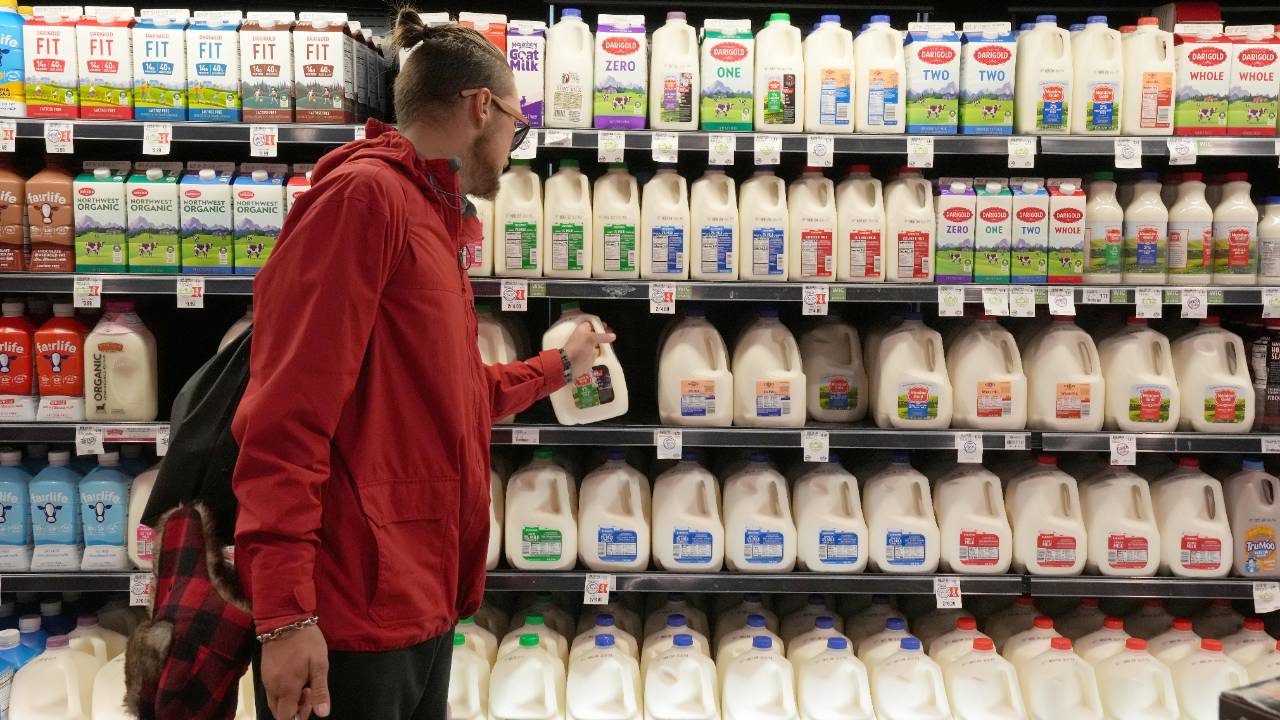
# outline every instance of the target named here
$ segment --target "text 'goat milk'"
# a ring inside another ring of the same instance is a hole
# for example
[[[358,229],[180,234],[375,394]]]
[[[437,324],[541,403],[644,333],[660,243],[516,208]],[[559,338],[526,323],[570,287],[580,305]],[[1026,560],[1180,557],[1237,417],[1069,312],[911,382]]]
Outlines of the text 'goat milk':
[[[512,20],[508,27],[507,42],[507,55],[515,80],[521,113],[529,120],[531,127],[543,126],[545,41],[546,26],[544,22]]]
[[[907,131],[913,133],[956,133],[958,121],[958,99],[960,92],[960,38],[955,34],[954,23],[909,23],[905,46],[907,113]]]

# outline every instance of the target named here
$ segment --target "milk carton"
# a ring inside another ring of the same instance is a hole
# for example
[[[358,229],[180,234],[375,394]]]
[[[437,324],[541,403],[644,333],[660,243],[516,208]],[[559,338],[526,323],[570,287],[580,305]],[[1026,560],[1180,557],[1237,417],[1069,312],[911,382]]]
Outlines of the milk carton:
[[[1086,195],[1079,178],[1057,178],[1048,180],[1049,206],[1047,256],[1048,266],[1048,282],[1052,284],[1079,284],[1083,282]]]
[[[188,118],[193,121],[240,121],[242,116],[239,77],[238,31],[241,19],[241,11],[198,11],[186,31],[187,57]]]
[[[128,272],[128,263],[126,232],[127,222],[125,185],[131,165],[128,161],[85,161],[83,174],[77,177],[73,185],[74,201],[76,271],[86,273]]]
[[[1049,195],[1042,178],[1011,178],[1010,183],[1013,192],[1012,205],[1013,216],[1011,282],[1018,283],[1047,283],[1047,254]]]
[[[27,116],[34,118],[80,118],[79,83],[79,71],[76,43],[76,24],[80,18],[80,8],[57,8],[46,8],[52,12],[35,16],[23,25],[25,86],[24,90],[27,106]]]
[[[344,24],[344,33],[347,37],[344,41],[344,60],[349,60],[351,64],[353,81],[352,89],[355,106],[355,122],[363,124],[368,117],[369,85],[368,70],[366,62],[366,57],[369,49],[365,44],[360,22],[349,21]],[[505,49],[504,44],[498,47]]]
[[[974,189],[976,194],[974,240],[974,283],[1009,283],[1011,270],[1012,198],[1007,179],[997,178],[975,178]]]
[[[1230,39],[1222,33],[1222,24],[1180,24],[1174,26],[1176,79],[1175,86],[1174,133],[1181,135],[1206,135],[1225,134],[1228,120],[1228,98],[1230,87],[1232,43]]]
[[[132,29],[133,50],[134,118],[140,120],[165,121],[182,121],[188,118],[185,30],[189,13],[185,10],[143,10],[143,16]]]
[[[242,100],[242,113],[244,122],[288,123],[293,121],[293,80],[292,29],[294,21],[292,13],[250,13],[240,29],[240,89]]]
[[[487,13],[459,12],[458,17],[459,24],[475,29],[500,48],[505,50],[507,46],[507,20],[506,15]]]
[[[127,234],[130,272],[164,273],[178,273],[181,269],[181,247],[178,235],[180,220],[178,201],[178,184],[182,169],[181,163],[141,162],[135,165],[134,172],[126,185],[128,229]]]
[[[961,53],[960,37],[955,33],[954,23],[932,22],[908,23],[908,33],[904,43],[906,69],[907,129],[908,133],[953,134],[957,133]]]
[[[294,52],[294,76],[296,111],[296,121],[302,123],[351,123],[355,121],[354,72],[349,57],[348,36],[344,33],[346,14],[301,13],[302,20],[295,27],[293,40]]]
[[[1232,49],[1229,104],[1227,114],[1227,135],[1275,135],[1280,89],[1280,37],[1275,36],[1273,27],[1268,25],[1226,27],[1226,34],[1231,37]]]
[[[256,274],[269,258],[278,238],[285,219],[285,190],[284,185],[287,168],[285,164],[241,163],[239,176],[233,181],[233,214],[234,270],[235,274]]]
[[[231,185],[235,169],[234,162],[190,162],[179,186],[180,238],[182,253],[182,273],[228,274],[233,272],[233,242],[232,238],[233,216],[231,194]]]
[[[1010,31],[1010,23],[965,23],[961,42],[959,132],[963,134],[1011,134],[1013,122],[1014,88],[1017,40]]]
[[[13,5],[0,6],[0,45],[5,50],[0,58],[0,117],[27,117],[24,90],[24,78],[25,62],[23,50],[23,34],[22,27],[26,19],[17,13],[17,8]]]
[[[708,131],[752,131],[753,97],[754,41],[749,20],[728,20],[708,19],[704,26],[704,40],[702,44],[702,58],[701,129]]]
[[[594,94],[594,120],[596,128],[621,128],[644,129],[647,116],[647,90],[648,75],[644,20],[644,15],[609,15],[601,14],[599,18],[595,39]]]
[[[515,78],[517,95],[519,96],[520,110],[534,128],[543,125],[545,40],[546,24],[540,21],[524,21],[516,20],[509,23],[507,39],[507,56]]]
[[[976,194],[973,189],[973,180],[969,178],[944,178],[937,179],[935,205],[937,216],[937,236],[935,258],[935,282],[968,283],[973,282],[974,258]]]
[[[311,188],[311,174],[315,163],[294,163],[293,172],[286,185],[286,212],[290,211],[292,207],[301,195]],[[492,208],[490,204],[489,215],[492,216]],[[479,214],[484,218],[484,211]]]
[[[78,58],[81,117],[87,119],[133,120],[133,91],[130,28],[133,23],[133,9],[125,7],[88,7],[86,15],[77,23],[77,54]]]

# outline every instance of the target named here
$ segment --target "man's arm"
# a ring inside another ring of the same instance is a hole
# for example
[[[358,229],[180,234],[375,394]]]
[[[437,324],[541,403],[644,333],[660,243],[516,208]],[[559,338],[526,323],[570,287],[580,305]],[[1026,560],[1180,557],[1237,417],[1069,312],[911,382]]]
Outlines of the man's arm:
[[[590,324],[584,322],[577,327],[565,344],[562,355],[560,350],[545,350],[527,361],[485,366],[491,409],[491,421],[496,422],[510,415],[524,410],[538,400],[563,387],[567,381],[563,358],[567,358],[575,370],[571,371],[571,377],[583,372],[595,356],[596,346],[603,343],[613,342],[616,338],[612,332],[596,333]]]

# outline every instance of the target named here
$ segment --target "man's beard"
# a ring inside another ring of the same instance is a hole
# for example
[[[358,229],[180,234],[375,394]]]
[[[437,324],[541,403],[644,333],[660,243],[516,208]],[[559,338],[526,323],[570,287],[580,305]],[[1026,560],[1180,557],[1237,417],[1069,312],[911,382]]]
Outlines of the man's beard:
[[[503,168],[492,166],[486,158],[494,155],[489,150],[496,139],[495,135],[485,133],[480,136],[467,151],[460,172],[460,183],[465,193],[486,200],[494,200],[499,188],[499,179]]]

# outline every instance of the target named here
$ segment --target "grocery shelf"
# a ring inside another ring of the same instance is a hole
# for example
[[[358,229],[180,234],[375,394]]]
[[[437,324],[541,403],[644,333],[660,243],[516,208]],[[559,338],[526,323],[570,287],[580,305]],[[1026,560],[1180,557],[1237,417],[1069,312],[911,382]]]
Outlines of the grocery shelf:
[[[594,149],[598,147],[600,132],[623,132],[625,149],[651,149],[653,130],[543,129],[539,131],[539,147],[553,148]],[[909,139],[923,136],[900,134],[837,134],[833,136],[836,153],[885,154],[907,154]],[[933,135],[935,154],[985,154],[1008,155],[1008,136],[954,135]],[[708,151],[711,132],[701,131],[678,131],[678,151]],[[809,134],[803,133],[781,133],[783,153],[806,153]],[[714,133],[734,135],[736,152],[751,152],[754,148],[754,133]]]
[[[599,446],[655,446],[655,431],[665,429],[680,429],[684,447],[801,448],[802,428],[728,427],[679,427],[648,424],[629,425],[604,422],[584,426],[538,425],[496,425],[492,431],[492,444],[592,445]],[[809,423],[805,429],[827,431],[829,448],[896,449],[956,449],[956,435],[964,430],[929,430],[883,429],[872,426],[828,423]],[[983,449],[1005,449],[1010,445],[1022,444],[1028,449],[1038,448],[1035,437],[1027,431],[983,432]],[[523,436],[518,444],[513,438],[518,430]],[[531,432],[536,436],[536,440],[529,439]]]
[[[134,141],[142,143],[145,122],[137,121],[66,120],[55,118],[16,119],[18,139],[44,139],[46,122],[70,122],[74,125],[73,140]],[[364,129],[364,124],[325,124],[291,123],[278,125],[277,143],[286,144],[344,144],[355,139],[356,129]],[[250,142],[251,123],[211,122],[172,122],[172,142],[196,141],[201,142]]]
[[[1190,432],[1175,433],[1137,433],[1137,452],[1224,453],[1263,453],[1263,438],[1280,443],[1280,436],[1250,433],[1244,434],[1214,434]],[[1124,433],[1086,432],[1064,433],[1054,432],[1036,433],[1043,451],[1049,452],[1093,451],[1100,452],[1110,452],[1110,436]]]
[[[1253,599],[1253,581],[1242,578],[1197,578],[1163,577],[1131,578],[1088,576],[1061,577],[1027,576],[1030,595],[1035,596],[1122,597],[1137,598],[1200,598]]]
[[[178,277],[197,277],[193,275],[136,273],[132,274],[98,274],[103,280],[102,293],[107,294],[161,294],[176,295]],[[26,272],[22,273],[0,273],[0,292],[64,293],[69,294],[73,292],[75,274]],[[254,275],[201,275],[205,280],[205,295],[252,295]]]
[[[68,573],[8,573],[0,575],[0,587],[6,592],[59,592],[68,591],[91,592],[125,592],[129,591],[131,574],[127,572],[91,573],[66,572]]]
[[[1276,136],[1242,137],[1214,136],[1174,136],[1182,139],[1197,141],[1197,155],[1216,156],[1273,156],[1277,154]],[[1040,154],[1055,154],[1115,155],[1115,136],[1044,135],[1040,137]],[[1168,136],[1142,136],[1142,154],[1149,156],[1168,156]]]
[[[662,592],[675,591],[698,592],[877,593],[902,594],[933,594],[935,577],[954,577],[960,579],[961,593],[973,595],[1016,595],[1025,592],[1025,576],[1010,574],[989,576],[971,575],[905,575],[874,573],[848,574],[795,572],[791,573],[738,573],[724,571],[712,573],[681,573],[661,572],[615,573],[615,591]],[[496,570],[487,572],[486,591],[546,591],[579,592],[584,591],[586,572],[532,572]]]
[[[103,429],[104,443],[129,442],[155,442],[158,431],[169,427],[168,423],[159,422],[141,423],[55,423],[51,422],[39,423],[7,423],[0,423],[0,442],[65,443],[75,443],[77,428],[90,427]]]

